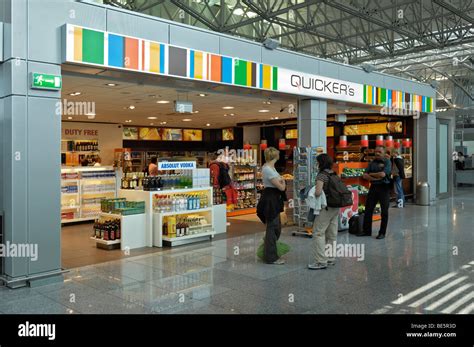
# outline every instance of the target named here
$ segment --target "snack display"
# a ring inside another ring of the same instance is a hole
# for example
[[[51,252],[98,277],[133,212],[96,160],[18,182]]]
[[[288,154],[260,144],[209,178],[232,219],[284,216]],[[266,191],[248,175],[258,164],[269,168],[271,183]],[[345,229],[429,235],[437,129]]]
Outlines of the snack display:
[[[355,177],[360,177],[364,174],[365,170],[366,169],[360,168],[344,168],[341,176],[342,178]]]

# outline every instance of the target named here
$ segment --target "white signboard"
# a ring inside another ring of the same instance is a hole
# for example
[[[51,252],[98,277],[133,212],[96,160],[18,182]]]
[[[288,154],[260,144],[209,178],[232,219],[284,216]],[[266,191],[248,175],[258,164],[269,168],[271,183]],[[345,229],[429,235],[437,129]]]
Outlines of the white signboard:
[[[341,100],[351,102],[363,103],[363,95],[364,87],[362,84],[344,81],[316,75],[301,73],[287,69],[279,68],[278,71],[278,91],[288,93],[326,99]]]
[[[158,164],[158,170],[191,170],[196,169],[196,162],[194,161],[174,162],[161,162],[161,160]]]

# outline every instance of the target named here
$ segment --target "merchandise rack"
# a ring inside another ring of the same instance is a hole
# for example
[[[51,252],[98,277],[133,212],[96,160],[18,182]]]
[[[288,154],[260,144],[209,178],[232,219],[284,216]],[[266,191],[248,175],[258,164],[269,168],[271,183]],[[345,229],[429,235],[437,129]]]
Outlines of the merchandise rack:
[[[228,216],[251,214],[256,212],[257,198],[257,167],[249,164],[240,164],[236,163],[231,165],[231,176],[237,191],[239,195],[237,205],[235,206],[233,211],[228,212]],[[241,188],[241,185],[245,185],[245,188]]]
[[[104,166],[100,167],[63,167],[61,170],[61,174],[75,174],[79,178],[61,178],[61,186],[70,185],[77,186],[77,192],[71,193],[61,193],[61,214],[66,213],[63,211],[74,211],[74,218],[61,218],[61,223],[65,224],[70,223],[95,220],[101,212],[101,210],[94,207],[100,207],[100,203],[96,204],[90,203],[84,203],[84,198],[90,198],[99,199],[103,197],[106,198],[112,198],[117,196],[117,181],[115,169],[111,166]],[[111,185],[112,181],[115,188],[103,191],[85,191],[84,186],[89,186],[93,181]],[[101,177],[82,177],[84,173],[100,173],[105,171],[109,171],[113,172],[113,176]],[[70,200],[69,204],[62,202]],[[92,212],[97,211],[96,214]]]

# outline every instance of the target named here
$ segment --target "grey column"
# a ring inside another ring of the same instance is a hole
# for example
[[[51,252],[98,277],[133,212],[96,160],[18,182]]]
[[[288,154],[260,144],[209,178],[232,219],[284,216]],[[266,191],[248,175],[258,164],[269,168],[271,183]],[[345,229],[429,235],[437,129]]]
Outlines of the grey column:
[[[323,100],[305,99],[303,100],[299,100],[298,105],[298,147],[305,147],[307,146],[314,147],[322,146],[326,152],[327,142],[326,138],[327,118],[327,102]]]
[[[4,61],[0,65],[0,148],[1,190],[0,205],[4,218],[4,234],[3,243],[37,245],[38,249],[37,260],[26,257],[8,257],[4,259],[4,273],[2,278],[10,288],[60,280],[61,270],[60,219],[60,137],[61,115],[57,113],[57,106],[62,94],[57,91],[39,91],[29,88],[30,74],[34,72],[61,75],[61,65],[28,61],[28,16],[28,2],[24,0],[1,0],[0,5],[1,18],[4,22]]]
[[[416,173],[415,178],[415,186],[418,181],[425,181],[429,183],[430,187],[430,200],[433,201],[436,197],[436,158],[436,113],[423,114],[417,122],[416,120],[416,127],[414,143],[414,150],[416,167],[414,168]]]

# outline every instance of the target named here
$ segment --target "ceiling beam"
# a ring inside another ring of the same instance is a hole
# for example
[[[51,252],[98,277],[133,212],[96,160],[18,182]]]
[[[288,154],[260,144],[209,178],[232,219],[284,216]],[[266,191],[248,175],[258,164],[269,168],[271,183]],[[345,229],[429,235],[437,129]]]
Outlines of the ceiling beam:
[[[433,0],[433,2],[449,11],[459,17],[463,19],[472,25],[474,25],[474,19],[464,12],[455,7],[448,3],[442,0]]]

